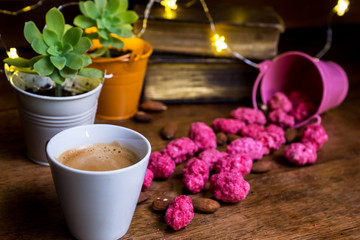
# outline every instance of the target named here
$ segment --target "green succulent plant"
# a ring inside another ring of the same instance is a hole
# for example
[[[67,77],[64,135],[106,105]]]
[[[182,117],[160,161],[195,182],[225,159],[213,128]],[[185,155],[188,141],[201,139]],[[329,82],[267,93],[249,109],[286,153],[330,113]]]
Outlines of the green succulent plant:
[[[128,0],[93,0],[95,1],[88,0],[88,1],[79,1],[79,8],[82,15],[75,16],[74,25],[78,26],[84,29],[95,28],[98,30],[93,33],[85,34],[92,39],[98,39],[102,46],[94,52],[89,54],[92,56],[102,56],[111,57],[110,54],[109,47],[123,49],[124,43],[118,38],[114,37],[114,34],[122,38],[128,38],[133,36],[133,29],[132,24],[139,18],[135,11],[128,10]]]
[[[30,59],[26,59],[21,57],[4,59],[4,62],[17,68],[34,70],[39,76],[49,76],[56,84],[58,90],[64,82],[66,78],[75,78],[78,74],[83,76],[95,78],[102,78],[104,73],[99,70],[91,68],[84,68],[92,62],[90,57],[85,54],[92,45],[91,39],[83,36],[83,29],[66,24],[63,14],[54,7],[47,12],[45,18],[46,24],[42,33],[37,27],[35,23],[31,21],[25,23],[24,32],[25,39],[30,43],[32,48],[38,55]]]

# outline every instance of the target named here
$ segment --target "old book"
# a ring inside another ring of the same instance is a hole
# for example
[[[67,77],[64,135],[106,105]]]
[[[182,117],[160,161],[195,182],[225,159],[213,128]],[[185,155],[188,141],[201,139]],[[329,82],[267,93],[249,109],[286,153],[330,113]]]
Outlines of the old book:
[[[143,95],[144,99],[160,100],[166,102],[212,102],[237,101],[251,98],[251,89],[259,70],[236,59],[230,58],[201,57],[195,56],[172,54],[155,54],[150,58],[146,74]]]
[[[229,47],[243,56],[247,58],[261,60],[273,57],[277,54],[277,49],[280,35],[284,30],[284,23],[280,16],[270,7],[253,8],[222,4],[219,1],[218,5],[209,6],[209,11],[214,20],[216,30],[219,35],[225,36],[225,40]],[[170,19],[166,18],[164,8],[159,4],[154,4],[150,12],[146,30],[141,37],[145,40],[151,43],[156,52],[178,53],[214,57],[231,57],[231,53],[228,51],[217,52],[210,39],[213,35],[208,19],[199,1],[191,1],[195,4],[188,6],[179,4],[178,9],[172,13],[175,15]],[[142,27],[145,4],[138,4],[133,8],[140,16],[134,27],[136,33],[140,32]]]

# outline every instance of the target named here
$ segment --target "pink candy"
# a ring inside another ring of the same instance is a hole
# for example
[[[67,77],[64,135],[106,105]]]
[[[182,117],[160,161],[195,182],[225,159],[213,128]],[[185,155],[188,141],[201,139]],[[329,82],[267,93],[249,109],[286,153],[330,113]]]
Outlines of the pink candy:
[[[198,147],[191,139],[186,137],[181,138],[170,141],[164,149],[162,149],[161,153],[170,156],[175,163],[179,164],[185,161],[190,157],[191,157],[198,151]]]
[[[294,120],[298,122],[303,120],[307,117],[311,115],[315,108],[314,104],[310,101],[309,100],[305,93],[300,91],[291,91],[288,96],[293,105],[293,108],[289,113],[296,119]]]
[[[268,117],[270,122],[274,123],[280,126],[285,128],[289,127],[293,127],[295,123],[295,120],[293,116],[292,116],[280,109],[278,109],[269,113]]]
[[[285,132],[284,129],[274,124],[270,124],[266,127],[265,131],[268,132],[274,133],[284,137],[285,136]]]
[[[226,133],[235,134],[239,132],[245,125],[245,123],[244,122],[237,119],[221,118],[216,118],[212,123],[213,126],[216,132],[222,132]]]
[[[141,191],[145,191],[148,190],[148,189],[150,186],[152,182],[154,176],[153,172],[149,169],[146,169],[146,171],[142,187]]]
[[[300,102],[304,102],[308,100],[307,97],[304,92],[300,91],[299,91],[293,90],[295,91],[291,91],[288,95],[289,100],[292,102],[293,107],[297,106]]]
[[[286,141],[285,136],[278,133],[270,132],[262,132],[256,140],[261,142],[263,145],[264,150],[263,153],[265,154],[269,154],[271,150],[278,150]]]
[[[317,151],[318,150],[319,150],[328,139],[328,135],[327,135],[325,130],[323,126],[319,124],[315,123],[307,125],[303,130],[302,135],[302,142],[305,143],[311,143],[315,145]]]
[[[210,127],[206,124],[202,122],[196,122],[191,124],[189,134],[189,138],[192,139],[197,146],[200,151],[217,147],[216,135],[211,127]]]
[[[167,155],[164,155],[159,152],[154,152],[150,154],[150,155],[148,167],[153,173],[154,174],[154,178],[158,178],[165,179],[171,176],[174,171],[176,165],[174,161]]]
[[[214,167],[217,161],[221,158],[227,155],[229,153],[223,152],[221,152],[215,149],[209,149],[200,153],[198,157],[201,160],[207,163],[210,171],[213,170]]]
[[[237,154],[248,156],[253,159],[261,159],[263,156],[263,147],[262,143],[253,139],[248,137],[244,137],[244,138],[237,139],[233,141],[227,146],[226,151],[230,154],[236,155]]]
[[[191,201],[190,197],[184,195],[180,195],[173,200],[167,209],[165,215],[165,220],[168,225],[175,230],[178,230],[187,226],[192,220],[194,216],[192,200]]]
[[[212,175],[210,179],[210,190],[216,199],[226,202],[234,203],[245,199],[250,189],[250,186],[248,182],[244,180],[243,176],[237,172],[229,171],[231,172],[223,172],[216,174]]]
[[[230,112],[231,117],[242,121],[246,123],[247,124],[254,124],[265,125],[266,121],[265,115],[259,110],[257,110],[252,108],[240,107]]]
[[[292,103],[289,99],[285,94],[281,92],[276,92],[273,97],[268,101],[268,105],[271,110],[275,110],[279,109],[285,112],[289,112],[293,107]]]
[[[254,124],[250,124],[242,128],[241,133],[242,135],[246,137],[257,138],[264,130],[265,129],[263,125]]]
[[[314,145],[309,143],[293,143],[286,147],[285,146],[284,153],[285,157],[291,162],[295,164],[301,166],[299,165],[311,164],[315,162],[317,158],[316,149]]]
[[[183,177],[182,181],[186,188],[188,190],[192,193],[197,193],[201,191],[204,188],[207,181],[209,177],[209,168],[206,162],[203,161],[196,158],[191,158],[186,164],[183,170]]]
[[[311,112],[312,112],[314,111],[314,107],[312,103],[308,102],[301,102],[291,110],[290,113],[295,119],[298,122],[304,120],[306,117],[310,116]]]
[[[239,173],[243,176],[250,173],[252,166],[253,161],[250,157],[242,155],[228,155],[223,158],[222,158],[216,163],[215,168],[215,172],[217,173],[229,171],[234,171]]]

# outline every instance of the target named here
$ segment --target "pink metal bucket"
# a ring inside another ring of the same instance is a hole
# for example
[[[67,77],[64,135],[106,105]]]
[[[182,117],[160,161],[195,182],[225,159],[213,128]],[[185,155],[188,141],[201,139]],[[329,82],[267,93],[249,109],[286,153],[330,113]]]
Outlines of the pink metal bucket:
[[[252,97],[253,107],[257,110],[257,92],[260,83],[260,93],[262,102],[265,104],[272,98],[275,93],[280,91],[286,94],[295,90],[305,92],[310,100],[314,103],[315,107],[314,113],[306,119],[295,124],[294,129],[304,125],[314,118],[320,123],[321,121],[320,114],[341,104],[347,95],[348,89],[348,79],[344,70],[336,63],[329,61],[322,61],[301,52],[291,51],[278,56],[272,60],[265,60],[259,64],[260,72],[253,86]]]

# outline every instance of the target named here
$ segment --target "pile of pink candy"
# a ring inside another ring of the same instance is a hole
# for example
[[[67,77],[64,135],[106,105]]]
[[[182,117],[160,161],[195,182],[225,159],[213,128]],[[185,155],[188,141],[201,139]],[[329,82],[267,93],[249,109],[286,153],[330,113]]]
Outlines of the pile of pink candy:
[[[300,93],[295,91],[287,95],[278,91],[268,103],[268,113],[267,118],[262,111],[244,107],[237,108],[230,113],[231,118],[218,118],[212,121],[212,127],[202,122],[196,122],[191,124],[188,137],[184,137],[172,140],[159,152],[151,153],[142,191],[146,191],[154,178],[163,179],[170,177],[177,165],[186,161],[183,171],[183,177],[182,181],[186,189],[191,193],[198,193],[204,189],[206,183],[210,180],[210,191],[217,200],[233,203],[244,200],[250,189],[249,183],[243,177],[251,172],[253,161],[260,159],[265,155],[277,150],[286,142],[284,129],[293,127],[295,123],[304,119],[310,115],[314,108],[312,104]],[[307,125],[303,130],[301,142],[292,143],[284,148],[284,156],[291,162],[297,165],[302,165],[314,163],[317,157],[317,152],[327,140],[328,137],[322,125],[316,123]],[[183,195],[166,210],[165,219],[168,225],[177,231],[189,224],[193,216],[193,209],[191,205],[191,199]],[[217,145],[216,132],[236,134],[242,136],[228,144],[225,152],[217,151]]]

